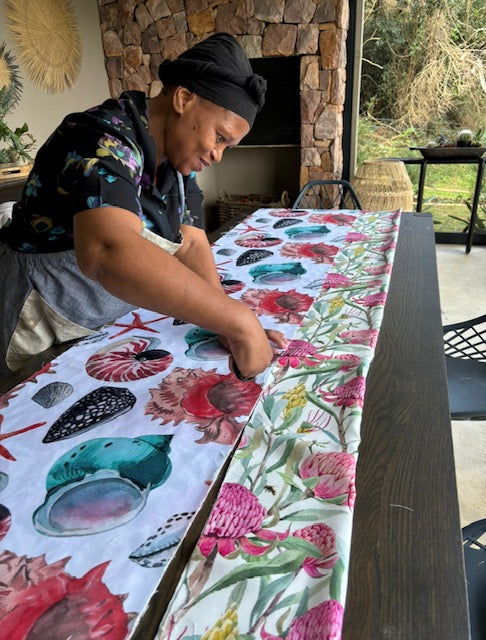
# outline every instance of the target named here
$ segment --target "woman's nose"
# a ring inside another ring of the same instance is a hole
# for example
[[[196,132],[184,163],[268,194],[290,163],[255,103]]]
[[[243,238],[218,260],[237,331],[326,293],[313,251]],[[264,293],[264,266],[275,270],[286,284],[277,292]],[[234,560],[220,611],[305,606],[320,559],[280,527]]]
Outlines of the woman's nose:
[[[211,151],[210,157],[211,155],[211,161],[214,163],[218,163],[221,161],[223,153],[223,149],[216,148]]]

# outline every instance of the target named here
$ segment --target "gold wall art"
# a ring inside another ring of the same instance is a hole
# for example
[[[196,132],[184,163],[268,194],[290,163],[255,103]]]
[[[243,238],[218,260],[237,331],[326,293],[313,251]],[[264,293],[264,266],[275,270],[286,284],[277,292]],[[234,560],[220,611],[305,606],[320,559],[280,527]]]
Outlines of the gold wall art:
[[[77,21],[72,4],[69,0],[5,0],[6,9],[5,13],[6,23],[14,42],[21,65],[34,84],[49,93],[61,93],[66,87],[71,89],[80,71],[81,61],[81,44]]]

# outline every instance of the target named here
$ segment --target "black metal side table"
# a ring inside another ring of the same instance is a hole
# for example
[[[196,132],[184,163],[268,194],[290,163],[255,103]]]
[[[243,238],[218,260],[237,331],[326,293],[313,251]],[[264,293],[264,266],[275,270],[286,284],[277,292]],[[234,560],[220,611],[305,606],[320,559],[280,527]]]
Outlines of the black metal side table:
[[[427,166],[431,164],[477,164],[477,172],[470,219],[466,241],[466,253],[470,252],[472,246],[474,233],[474,226],[476,221],[485,163],[486,159],[484,156],[473,157],[448,155],[444,157],[395,158],[404,162],[404,164],[420,164],[420,170],[417,197],[416,212],[422,212],[423,195]]]

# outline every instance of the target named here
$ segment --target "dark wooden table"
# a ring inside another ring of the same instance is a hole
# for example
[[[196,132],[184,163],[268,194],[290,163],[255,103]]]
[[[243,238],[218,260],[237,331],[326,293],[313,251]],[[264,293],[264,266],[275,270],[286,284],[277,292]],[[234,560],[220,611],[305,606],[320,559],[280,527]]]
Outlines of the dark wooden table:
[[[435,251],[433,221],[429,214],[403,214],[392,277],[377,348],[367,381],[357,472],[357,501],[355,507],[347,599],[345,610],[343,640],[467,640],[469,636],[466,589],[443,346]]]

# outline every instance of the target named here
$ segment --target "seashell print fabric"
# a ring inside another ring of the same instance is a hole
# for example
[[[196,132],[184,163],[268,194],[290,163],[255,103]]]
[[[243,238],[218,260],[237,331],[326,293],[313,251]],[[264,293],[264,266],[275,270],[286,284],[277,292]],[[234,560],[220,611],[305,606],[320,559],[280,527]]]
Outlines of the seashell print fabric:
[[[225,461],[239,442],[216,502],[157,635],[159,639],[224,637],[305,638],[318,629],[318,636],[339,639],[345,597],[360,420],[368,368],[374,352],[389,283],[400,214],[396,212],[258,210],[214,244],[213,251],[224,290],[253,309],[265,327],[281,330],[290,341],[286,350],[278,353],[272,366],[254,381],[241,382],[228,369],[228,355],[213,334],[193,325],[139,308],[80,342],[0,398],[0,582],[9,593],[0,612],[0,626],[14,638],[49,637],[49,629],[62,629],[65,638],[79,632],[87,640],[98,638],[102,626],[106,637],[125,640],[143,616],[146,604],[164,578],[164,572]]]

